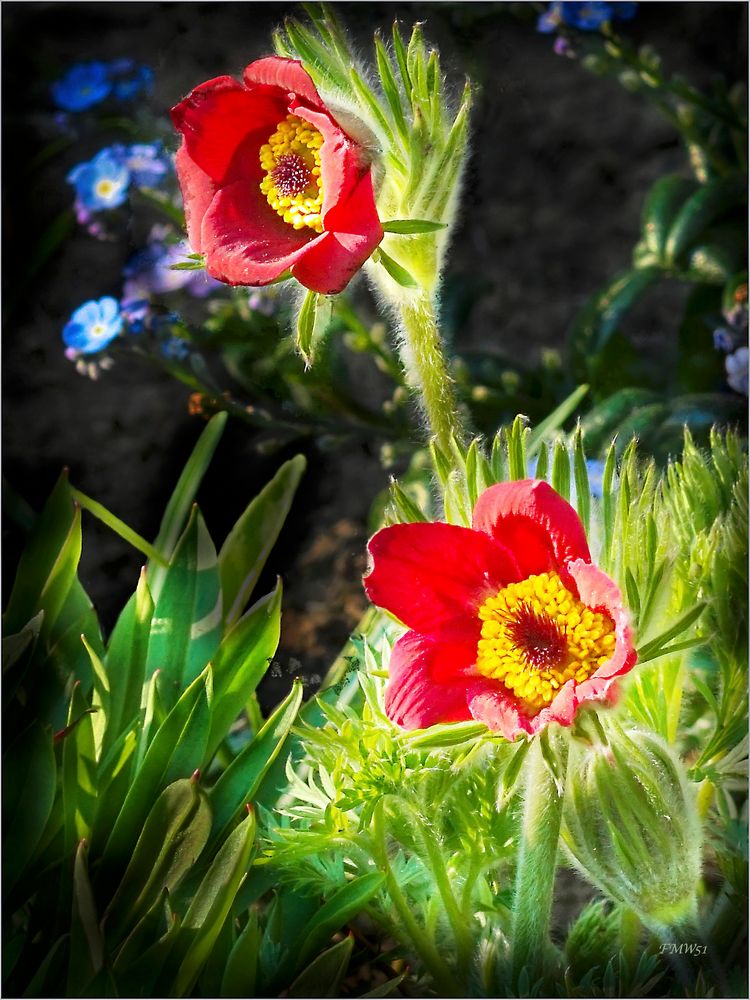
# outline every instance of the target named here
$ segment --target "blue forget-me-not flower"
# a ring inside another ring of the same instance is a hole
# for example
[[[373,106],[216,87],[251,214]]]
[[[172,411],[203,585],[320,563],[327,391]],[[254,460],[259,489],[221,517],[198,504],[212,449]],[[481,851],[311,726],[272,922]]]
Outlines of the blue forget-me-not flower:
[[[67,355],[74,358],[81,354],[92,354],[100,351],[122,332],[123,322],[118,301],[109,295],[96,300],[89,300],[79,307],[73,314],[63,330],[63,340],[68,350]]]
[[[102,150],[91,160],[76,166],[67,174],[67,181],[75,186],[78,205],[87,211],[93,211],[117,207],[125,201],[131,177],[124,156],[124,147],[112,146]]]
[[[112,87],[106,63],[98,61],[90,61],[73,65],[61,79],[52,84],[51,90],[53,99],[58,108],[71,112],[83,111],[101,102],[110,94]]]
[[[594,31],[599,29],[602,24],[615,20],[628,20],[634,17],[638,4],[627,2],[567,2],[563,1],[550,3],[547,11],[539,17],[536,29],[543,33],[555,32],[562,24],[585,31]]]

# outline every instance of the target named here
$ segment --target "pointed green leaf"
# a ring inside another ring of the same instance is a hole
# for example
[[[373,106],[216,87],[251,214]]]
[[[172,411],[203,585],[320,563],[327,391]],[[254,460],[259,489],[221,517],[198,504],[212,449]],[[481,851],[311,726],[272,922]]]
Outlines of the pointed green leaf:
[[[68,996],[81,996],[89,983],[103,966],[104,958],[104,950],[95,901],[88,872],[87,851],[86,841],[82,840],[79,845],[75,857],[73,880],[74,887],[70,945],[70,960],[68,976]]]
[[[165,789],[157,799],[148,815],[123,878],[104,915],[104,928],[108,940],[114,945],[136,923],[140,915],[150,910],[165,888],[172,894],[197,861],[207,841],[211,828],[211,810],[205,795],[199,791],[196,782],[190,779],[179,779]]]
[[[172,557],[152,618],[145,675],[149,677],[157,670],[161,671],[160,692],[168,709],[175,703],[180,692],[198,676],[214,654],[219,644],[222,628],[222,600],[217,556],[203,519],[196,507]]]
[[[81,691],[81,685],[77,683],[73,689],[68,718],[68,726],[73,728],[63,741],[62,762],[62,784],[66,833],[65,837],[66,849],[71,853],[77,843],[89,836],[94,821],[97,792],[96,759],[92,719],[88,703]]]
[[[200,886],[187,912],[175,950],[183,959],[168,995],[179,997],[188,995],[210,953],[216,939],[225,921],[240,885],[247,872],[255,841],[256,823],[252,810],[243,822],[234,830],[220,850]]]
[[[250,910],[246,925],[237,937],[227,962],[222,982],[220,996],[227,998],[241,998],[256,996],[257,967],[261,936],[256,910]]]
[[[2,804],[4,834],[3,845],[4,871],[3,892],[7,893],[17,881],[34,855],[52,811],[57,785],[57,771],[50,732],[38,722],[34,722],[8,748],[3,761]]]
[[[288,998],[334,998],[340,996],[340,987],[349,965],[354,943],[353,935],[349,934],[344,939],[325,951],[312,961],[297,977],[285,993]]]
[[[355,878],[332,896],[307,924],[307,932],[300,946],[297,961],[297,967],[304,965],[329,941],[331,936],[364,908],[369,901],[381,888],[385,882],[385,875],[380,872],[373,872]]]
[[[251,607],[224,639],[213,661],[214,691],[208,752],[210,756],[226,736],[232,724],[241,712],[266,672],[278,646],[280,634],[280,617],[282,590],[280,580],[275,590]]]
[[[41,608],[40,597],[48,583],[58,557],[68,538],[75,519],[75,511],[66,471],[58,480],[34,526],[19,564],[15,580],[3,618],[5,633],[19,632]]]
[[[165,511],[154,546],[166,559],[170,559],[192,507],[198,489],[220,439],[227,419],[227,414],[223,411],[211,418],[202,433],[179,479]],[[153,601],[158,601],[166,571],[163,567],[151,563],[148,568],[148,581]]]
[[[277,539],[288,513],[306,465],[306,459],[300,455],[284,463],[273,478],[251,502],[229,533],[219,553],[219,564],[225,612],[224,619],[227,626],[231,626],[238,620],[250,597],[271,550]]]
[[[223,772],[209,794],[213,815],[213,842],[222,838],[244,804],[252,801],[263,779],[278,756],[297,715],[303,696],[302,681],[296,680],[290,693],[272,714],[260,731]]]
[[[178,778],[187,777],[202,766],[205,756],[210,724],[211,672],[210,667],[188,687],[156,732],[130,787],[105,848],[103,867],[116,867],[123,864],[129,856],[153,802],[165,787]]]
[[[107,698],[107,725],[101,753],[105,754],[140,711],[154,607],[148,587],[146,569],[141,572],[136,592],[130,599],[120,615],[110,638],[104,660],[105,672],[109,686]]]

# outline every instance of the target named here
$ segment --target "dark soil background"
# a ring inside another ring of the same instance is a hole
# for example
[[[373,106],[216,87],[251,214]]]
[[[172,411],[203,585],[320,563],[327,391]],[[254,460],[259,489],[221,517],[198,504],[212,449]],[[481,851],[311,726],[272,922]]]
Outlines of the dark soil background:
[[[73,310],[86,299],[117,293],[127,246],[96,241],[79,229],[31,283],[25,283],[27,267],[41,233],[72,198],[64,177],[68,169],[106,143],[70,150],[41,169],[31,170],[31,162],[50,135],[49,81],[75,61],[129,56],[152,65],[157,73],[153,107],[166,110],[199,82],[222,73],[239,74],[246,63],[270,51],[270,31],[288,13],[304,14],[294,3],[9,3],[2,5],[3,34],[5,302],[3,389],[4,475],[37,510],[65,464],[75,485],[103,503],[148,538],[154,537],[165,502],[203,423],[186,409],[187,389],[135,361],[122,361],[97,384],[79,376],[63,355],[60,331]],[[423,20],[427,37],[440,47],[445,73],[460,88],[465,72],[480,86],[473,122],[473,152],[447,275],[486,284],[487,290],[457,340],[459,345],[497,346],[530,364],[544,347],[562,347],[567,327],[584,300],[605,281],[628,266],[646,190],[664,172],[684,169],[684,157],[674,133],[656,112],[612,82],[595,79],[574,61],[554,55],[551,37],[536,34],[532,10],[523,24],[504,3],[336,4],[366,54],[374,28]],[[280,667],[309,677],[323,672],[366,607],[358,580],[364,568],[365,520],[372,498],[388,481],[374,447],[356,444],[339,453],[308,452],[311,467],[268,570],[283,575],[286,587]],[[623,33],[656,46],[668,70],[679,71],[700,85],[719,72],[730,80],[746,78],[746,5],[742,3],[644,3]],[[252,496],[287,455],[259,456],[250,429],[230,423],[199,498],[211,530],[218,543]],[[108,629],[134,586],[141,557],[87,516],[81,575]],[[673,296],[652,301],[636,315],[634,338],[669,363],[676,303]],[[22,540],[13,524],[4,528],[6,593]]]

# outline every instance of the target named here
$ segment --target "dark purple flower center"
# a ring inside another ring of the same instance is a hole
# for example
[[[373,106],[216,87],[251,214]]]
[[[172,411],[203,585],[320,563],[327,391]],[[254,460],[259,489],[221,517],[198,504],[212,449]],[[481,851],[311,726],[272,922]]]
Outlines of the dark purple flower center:
[[[554,621],[548,614],[533,609],[528,602],[523,601],[511,613],[503,616],[507,635],[522,653],[529,665],[537,669],[544,669],[560,664],[568,651],[564,628]]]
[[[274,185],[279,193],[284,196],[293,197],[303,192],[308,186],[312,179],[312,172],[301,156],[295,153],[288,153],[279,157],[277,164],[270,172]]]

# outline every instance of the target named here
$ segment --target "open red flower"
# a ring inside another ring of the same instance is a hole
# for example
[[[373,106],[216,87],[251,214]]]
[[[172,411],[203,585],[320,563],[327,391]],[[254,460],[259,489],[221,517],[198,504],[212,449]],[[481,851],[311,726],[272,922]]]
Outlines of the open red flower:
[[[386,713],[396,724],[409,729],[474,718],[511,739],[522,733],[535,733],[552,721],[569,726],[581,702],[612,699],[617,678],[631,669],[636,660],[629,620],[617,585],[592,563],[583,527],[574,509],[544,481],[528,480],[493,485],[477,499],[471,529],[439,522],[392,525],[381,530],[368,543],[374,566],[363,583],[373,603],[391,612],[410,629],[393,648],[386,694]]]
[[[189,239],[194,251],[205,254],[207,271],[213,277],[233,285],[266,285],[288,270],[308,289],[325,294],[339,293],[383,239],[383,230],[375,208],[370,165],[364,150],[339,125],[320,98],[309,76],[298,61],[272,56],[255,61],[245,68],[242,83],[227,75],[204,82],[171,110],[172,120],[184,139],[175,160],[183,195]]]

